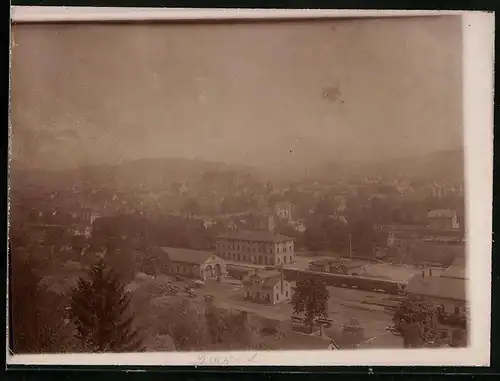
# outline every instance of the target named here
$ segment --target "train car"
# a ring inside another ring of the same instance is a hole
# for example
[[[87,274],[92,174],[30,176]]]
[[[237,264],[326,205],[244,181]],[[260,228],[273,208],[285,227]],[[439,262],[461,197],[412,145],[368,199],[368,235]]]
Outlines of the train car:
[[[236,279],[243,279],[250,271],[249,269],[245,268],[229,266],[226,267],[227,275]]]

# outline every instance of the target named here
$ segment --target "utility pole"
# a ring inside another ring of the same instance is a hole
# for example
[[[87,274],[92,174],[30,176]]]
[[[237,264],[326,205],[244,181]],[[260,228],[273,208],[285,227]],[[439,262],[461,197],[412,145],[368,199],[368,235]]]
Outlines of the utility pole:
[[[352,235],[353,234],[349,233],[349,257],[352,258]]]

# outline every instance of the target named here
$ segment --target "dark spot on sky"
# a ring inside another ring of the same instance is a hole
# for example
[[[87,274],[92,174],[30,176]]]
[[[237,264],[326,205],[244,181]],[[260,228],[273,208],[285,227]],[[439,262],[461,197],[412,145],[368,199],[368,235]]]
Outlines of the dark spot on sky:
[[[338,101],[341,95],[341,94],[340,90],[336,87],[328,87],[324,89],[322,95],[323,99],[328,100],[334,102]]]

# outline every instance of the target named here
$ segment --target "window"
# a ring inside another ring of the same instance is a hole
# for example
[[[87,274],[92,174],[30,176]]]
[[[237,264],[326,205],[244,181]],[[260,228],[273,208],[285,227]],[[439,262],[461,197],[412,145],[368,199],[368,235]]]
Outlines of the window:
[[[180,268],[178,265],[177,267],[177,271],[179,274],[180,270]]]
[[[287,262],[287,258],[285,255],[283,259],[284,259],[284,264],[288,263]]]
[[[279,300],[279,294],[276,294],[276,300]]]
[[[289,295],[288,291],[286,291],[286,297],[290,296]]]

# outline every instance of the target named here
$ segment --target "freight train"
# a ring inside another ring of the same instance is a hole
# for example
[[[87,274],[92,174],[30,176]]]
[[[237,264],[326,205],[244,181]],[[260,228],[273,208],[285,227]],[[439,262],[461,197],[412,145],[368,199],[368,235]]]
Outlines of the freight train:
[[[404,290],[406,286],[406,282],[400,282],[391,280],[371,278],[352,275],[337,274],[305,270],[288,269],[284,268],[283,272],[288,281],[298,281],[306,279],[312,279],[325,282],[329,286],[349,288],[372,292],[378,292],[396,295],[405,295]],[[248,267],[227,266],[227,274],[232,277],[238,279],[243,279],[252,269]]]
[[[302,270],[284,269],[284,274],[290,281],[297,281],[307,279],[312,279],[325,282],[329,286],[349,288],[373,292],[381,292],[389,294],[398,295],[404,294],[406,283],[390,280],[372,278],[350,275],[336,274],[310,271],[308,270]]]

